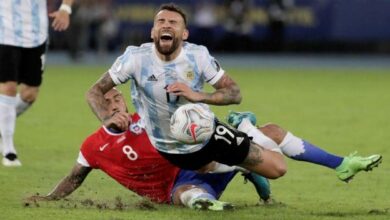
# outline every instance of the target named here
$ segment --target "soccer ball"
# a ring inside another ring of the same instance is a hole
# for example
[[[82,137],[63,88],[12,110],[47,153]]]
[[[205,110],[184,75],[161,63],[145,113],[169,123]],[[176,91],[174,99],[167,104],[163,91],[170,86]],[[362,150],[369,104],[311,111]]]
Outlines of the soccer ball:
[[[193,103],[180,106],[174,113],[171,118],[170,123],[170,128],[171,132],[175,139],[183,143],[188,144],[196,144],[201,143],[209,139],[213,133],[215,128],[214,115],[204,104],[191,104]]]

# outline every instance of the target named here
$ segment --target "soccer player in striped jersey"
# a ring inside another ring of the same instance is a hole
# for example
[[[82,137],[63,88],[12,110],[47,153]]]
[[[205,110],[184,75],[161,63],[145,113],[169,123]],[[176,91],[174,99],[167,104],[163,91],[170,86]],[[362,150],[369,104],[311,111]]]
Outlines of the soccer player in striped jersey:
[[[286,165],[282,155],[276,152],[270,151],[250,141],[247,135],[216,120],[216,133],[205,143],[189,145],[181,143],[174,138],[170,131],[170,119],[175,110],[181,105],[192,102],[198,102],[215,105],[237,104],[241,102],[241,96],[239,87],[229,76],[209,53],[206,47],[185,42],[189,35],[186,25],[186,17],[180,8],[173,4],[161,5],[154,19],[154,25],[151,31],[151,37],[154,43],[146,43],[138,47],[132,46],[128,47],[123,55],[119,57],[108,71],[102,77],[87,93],[87,99],[91,108],[104,125],[114,124],[121,130],[125,130],[128,122],[124,119],[114,121],[106,110],[107,104],[104,99],[104,94],[116,85],[131,81],[131,90],[132,100],[137,111],[145,121],[147,133],[157,151],[172,163],[184,169],[195,170],[207,170],[216,168],[214,161],[228,165],[237,165],[269,178],[278,178],[286,173]],[[202,90],[205,82],[210,84],[216,89],[211,93],[207,93]]]
[[[47,4],[45,0],[1,0],[0,3],[0,134],[1,138],[0,143],[0,150],[4,156],[2,162],[3,166],[21,166],[21,163],[17,156],[13,138],[14,134],[16,117],[28,109],[36,99],[38,95],[39,87],[42,81],[42,75],[44,68],[46,45],[48,37],[48,19]],[[69,24],[69,17],[73,0],[63,0],[59,10],[48,14],[53,19],[52,26],[54,30],[59,31],[66,30]]]
[[[217,200],[221,195],[227,185],[237,172],[236,170],[224,173],[206,174],[199,174],[193,171],[181,170],[170,163],[159,154],[151,144],[145,131],[143,123],[137,114],[130,116],[127,111],[125,101],[121,93],[117,89],[112,89],[105,94],[105,98],[108,103],[108,111],[116,118],[126,118],[131,120],[127,130],[121,131],[111,127],[103,126],[87,138],[82,145],[79,154],[77,161],[70,174],[59,182],[53,191],[46,196],[33,196],[27,200],[57,200],[65,197],[77,189],[82,183],[92,169],[100,169],[119,183],[125,187],[141,196],[148,198],[157,203],[165,203],[185,206],[196,209],[203,209],[219,211],[229,209],[234,207],[229,203],[223,202]],[[260,188],[259,196],[266,201],[270,195],[268,185],[262,185],[252,181],[255,185],[257,192]],[[251,174],[251,178],[260,178],[262,177]],[[245,173],[246,176],[252,173]]]

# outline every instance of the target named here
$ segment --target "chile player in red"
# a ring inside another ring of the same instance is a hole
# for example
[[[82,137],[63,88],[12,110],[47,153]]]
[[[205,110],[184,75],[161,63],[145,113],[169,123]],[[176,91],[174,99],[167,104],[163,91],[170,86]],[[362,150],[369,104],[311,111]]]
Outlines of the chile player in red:
[[[119,183],[130,190],[157,203],[172,203],[178,205],[185,205],[192,208],[198,209],[221,210],[229,209],[233,207],[231,204],[217,200],[220,196],[230,181],[235,176],[236,171],[223,173],[207,174],[200,174],[193,171],[181,170],[170,163],[159,154],[151,144],[147,135],[143,128],[142,121],[136,113],[130,117],[129,129],[125,131],[117,131],[117,129],[103,126],[87,138],[82,145],[77,162],[68,176],[62,180],[57,185],[53,191],[46,196],[32,196],[28,200],[57,200],[65,197],[77,189],[82,183],[92,169],[100,169]],[[105,98],[109,105],[109,111],[118,118],[123,117],[129,117],[124,99],[121,93],[114,88],[105,94]],[[254,183],[262,199],[269,199],[269,194],[268,184],[262,185],[252,179],[262,177],[249,173],[251,175],[246,174],[249,180]],[[262,190],[262,195],[259,190]]]

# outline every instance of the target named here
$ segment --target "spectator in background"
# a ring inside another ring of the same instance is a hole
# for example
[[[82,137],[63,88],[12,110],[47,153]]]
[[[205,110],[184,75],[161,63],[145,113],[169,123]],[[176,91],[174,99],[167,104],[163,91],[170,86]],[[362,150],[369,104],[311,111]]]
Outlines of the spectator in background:
[[[224,36],[223,45],[229,45],[229,48],[235,51],[240,50],[249,50],[253,47],[252,43],[251,34],[253,30],[253,24],[250,18],[250,10],[252,6],[252,0],[226,0],[225,5],[226,15],[225,28],[227,32],[225,38]]]
[[[76,2],[75,7],[75,11],[70,30],[68,33],[67,38],[70,55],[72,59],[77,60],[81,58],[83,52],[91,48],[96,49],[99,55],[105,55],[108,48],[108,44],[109,40],[115,37],[118,31],[118,23],[114,17],[112,11],[112,0],[84,0]]]
[[[44,67],[46,47],[48,36],[48,17],[47,2],[42,0],[37,1],[27,0],[22,1],[2,0],[0,2],[0,104],[0,135],[1,133],[0,152],[2,149],[3,157],[2,164],[5,166],[21,166],[21,162],[19,161],[13,140],[16,118],[30,107],[37,98],[42,79]],[[69,16],[72,12],[71,7],[73,0],[63,0],[61,5],[58,10],[49,14],[53,20],[51,25],[54,30],[59,31],[63,31],[67,29],[69,25]]]
[[[212,50],[215,46],[214,35],[214,29],[217,23],[215,4],[213,2],[205,0],[196,1],[196,5],[194,13],[194,25],[195,25],[193,37],[190,39],[194,42],[205,46]]]
[[[270,51],[279,51],[283,50],[285,41],[285,25],[286,23],[288,10],[294,5],[294,0],[268,0],[267,5],[267,10],[269,22],[269,33],[266,42],[269,47]]]

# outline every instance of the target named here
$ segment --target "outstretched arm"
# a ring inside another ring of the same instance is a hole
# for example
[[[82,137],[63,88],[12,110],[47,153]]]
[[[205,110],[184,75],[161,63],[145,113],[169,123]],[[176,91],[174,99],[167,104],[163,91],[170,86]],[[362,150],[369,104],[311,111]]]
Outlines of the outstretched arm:
[[[41,196],[37,195],[30,197],[26,200],[35,201],[41,201],[41,200],[45,201],[54,200],[58,200],[67,196],[73,192],[80,186],[91,170],[93,168],[87,167],[85,167],[79,164],[76,164],[73,168],[70,174],[60,181],[53,190],[52,192],[45,196]]]
[[[183,83],[176,82],[172,84],[167,87],[167,91],[174,94],[178,96],[182,96],[191,102],[202,102],[208,104],[216,105],[220,105],[239,104],[242,99],[241,95],[240,90],[237,84],[225,73],[213,86],[216,90],[212,93],[198,92],[193,91],[192,89]]]

